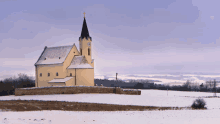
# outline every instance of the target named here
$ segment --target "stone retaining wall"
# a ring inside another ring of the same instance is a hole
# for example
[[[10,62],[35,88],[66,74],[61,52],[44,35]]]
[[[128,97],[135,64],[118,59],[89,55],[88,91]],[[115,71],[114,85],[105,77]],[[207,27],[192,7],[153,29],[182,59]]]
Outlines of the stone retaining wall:
[[[124,89],[117,87],[112,87],[94,86],[65,86],[61,87],[57,86],[58,87],[42,87],[24,88],[16,88],[15,91],[15,96],[28,95],[42,95],[59,94],[70,94],[87,93],[114,93],[119,94],[136,95],[140,95],[141,93],[141,91],[140,90],[128,89]]]

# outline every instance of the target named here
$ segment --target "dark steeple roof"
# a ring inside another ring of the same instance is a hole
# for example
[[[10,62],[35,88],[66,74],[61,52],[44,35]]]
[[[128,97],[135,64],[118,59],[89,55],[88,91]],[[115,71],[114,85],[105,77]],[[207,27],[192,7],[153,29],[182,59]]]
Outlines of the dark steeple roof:
[[[84,20],[82,28],[81,35],[79,38],[80,39],[81,38],[82,40],[85,36],[86,39],[90,38],[92,40],[90,36],[89,37],[89,33],[86,22],[85,18],[84,16]]]

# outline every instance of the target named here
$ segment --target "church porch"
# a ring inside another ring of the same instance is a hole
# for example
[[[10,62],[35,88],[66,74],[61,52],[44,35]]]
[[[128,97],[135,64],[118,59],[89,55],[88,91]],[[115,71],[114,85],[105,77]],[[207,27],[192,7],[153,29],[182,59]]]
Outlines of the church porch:
[[[49,85],[52,86],[74,86],[75,84],[75,79],[74,81],[75,77],[67,77],[65,78],[56,78],[48,82]]]

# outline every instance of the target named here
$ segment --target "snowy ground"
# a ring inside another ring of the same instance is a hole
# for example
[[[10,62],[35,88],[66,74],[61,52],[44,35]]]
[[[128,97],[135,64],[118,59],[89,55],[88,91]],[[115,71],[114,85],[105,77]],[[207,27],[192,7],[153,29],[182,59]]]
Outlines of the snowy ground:
[[[0,100],[10,100],[14,99],[29,100],[50,100],[64,101],[81,102],[102,103],[112,104],[133,105],[153,106],[174,107],[187,107],[191,105],[196,98],[208,96],[213,96],[213,93],[197,92],[190,92],[172,91],[168,91],[167,95],[167,91],[157,90],[141,90],[141,95],[129,95],[109,94],[70,94],[50,95],[37,95],[13,96],[15,95],[7,96],[2,96],[1,95]],[[210,109],[219,109],[220,107],[220,98],[204,98],[207,104],[207,108]],[[217,96],[220,96],[220,93],[218,93]]]
[[[220,121],[220,98],[204,98],[207,104],[208,110],[177,110],[155,111],[115,111],[109,112],[105,111],[101,112],[65,111],[42,111],[20,112],[0,112],[0,123],[13,124],[60,124],[82,124],[86,123],[95,124],[132,124],[136,123],[141,124],[192,124],[200,123],[198,124],[216,123]],[[130,95],[108,94],[87,94],[55,95],[41,95],[33,96],[29,95],[23,96],[1,96],[0,100],[6,100],[17,99],[26,100],[30,99],[39,100],[51,100],[66,101],[89,102],[102,103],[132,105],[141,105],[164,106],[180,106],[178,107],[190,106],[195,99],[199,97],[213,96],[213,93],[193,92],[168,91],[167,95],[167,91],[155,90],[142,90],[141,95]],[[220,96],[218,93],[217,96]]]
[[[219,115],[220,110],[168,110],[166,111],[124,111],[116,112],[118,111],[110,112],[90,112],[56,111],[43,111],[21,112],[0,112],[0,123],[11,124],[137,124],[192,124],[202,124],[215,123],[219,123],[220,119],[220,113]]]

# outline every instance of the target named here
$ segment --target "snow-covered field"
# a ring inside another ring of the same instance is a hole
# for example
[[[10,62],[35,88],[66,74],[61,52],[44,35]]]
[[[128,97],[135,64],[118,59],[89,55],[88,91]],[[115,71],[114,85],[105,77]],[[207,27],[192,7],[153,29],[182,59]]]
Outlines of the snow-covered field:
[[[200,124],[219,123],[220,119],[220,117],[219,110],[168,110],[166,111],[122,111],[116,112],[118,111],[110,112],[103,111],[101,112],[85,112],[79,111],[81,112],[69,111],[44,111],[22,112],[0,112],[0,123],[11,124]]]
[[[50,100],[64,101],[81,102],[102,103],[113,104],[132,105],[153,106],[158,106],[183,107],[187,107],[191,105],[196,98],[208,96],[213,96],[213,93],[197,92],[190,92],[172,91],[152,90],[141,90],[141,95],[129,95],[109,94],[70,94],[50,95],[37,95],[13,96],[15,95],[7,96],[2,96],[1,95],[0,100],[10,100],[14,99],[19,100],[17,99],[26,100]],[[210,109],[220,109],[220,98],[204,98],[207,104],[207,108]],[[218,93],[217,96],[220,96],[220,93]]]
[[[207,104],[208,110],[182,110],[150,111],[114,111],[110,112],[104,111],[100,112],[66,111],[42,111],[20,112],[0,112],[0,123],[12,124],[16,123],[17,124],[74,124],[72,123],[81,124],[87,123],[94,124],[132,124],[136,123],[141,124],[180,124],[193,124],[197,123],[202,124],[206,124],[212,122],[216,123],[220,121],[220,104],[220,98],[204,98]],[[181,107],[190,106],[195,99],[199,97],[213,96],[213,93],[193,92],[168,91],[167,95],[167,91],[155,90],[142,90],[141,95],[130,95],[108,94],[89,94],[53,95],[39,95],[33,96],[29,95],[23,96],[1,96],[0,100],[10,100],[15,99],[28,100],[32,99],[37,100],[47,100],[68,101],[87,102],[98,103],[102,103],[132,105],[141,105],[164,106],[177,106]],[[217,96],[220,96],[218,93]]]

